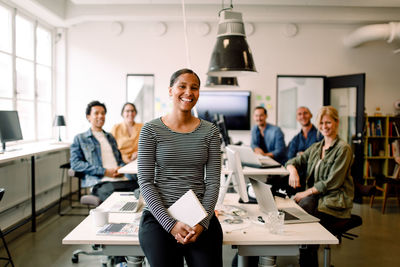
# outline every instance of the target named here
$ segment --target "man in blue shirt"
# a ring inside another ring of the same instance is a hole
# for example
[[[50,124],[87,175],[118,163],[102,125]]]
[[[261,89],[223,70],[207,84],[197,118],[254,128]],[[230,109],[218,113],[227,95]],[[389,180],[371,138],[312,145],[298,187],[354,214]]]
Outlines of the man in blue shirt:
[[[271,124],[267,124],[267,117],[268,117],[266,109],[261,106],[257,106],[254,111],[254,119],[257,125],[252,128],[251,135],[251,146],[255,153],[258,154],[271,157],[283,165],[286,161],[286,153],[285,148],[284,135],[280,128]]]
[[[296,116],[297,121],[301,124],[301,131],[295,136],[293,138],[290,142],[288,148],[288,160],[302,153],[314,143],[322,140],[323,136],[311,122],[312,114],[307,107],[302,106],[297,109]]]

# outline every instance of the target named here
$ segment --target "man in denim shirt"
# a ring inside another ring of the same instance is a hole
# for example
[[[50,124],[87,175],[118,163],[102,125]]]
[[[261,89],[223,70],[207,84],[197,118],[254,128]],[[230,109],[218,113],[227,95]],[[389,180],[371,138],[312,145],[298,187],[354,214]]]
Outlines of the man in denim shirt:
[[[122,176],[118,173],[118,169],[124,165],[114,137],[109,133],[105,132],[102,128],[105,122],[106,108],[104,104],[97,101],[92,101],[87,105],[86,112],[86,117],[91,124],[91,128],[85,132],[75,136],[73,143],[70,148],[70,156],[71,168],[76,171],[84,173],[85,177],[82,181],[82,187],[92,187],[100,181],[112,181],[119,180],[118,178]]]
[[[265,108],[261,106],[257,106],[254,111],[254,119],[257,125],[252,128],[251,135],[251,146],[255,153],[273,158],[277,161],[283,165],[286,161],[286,153],[285,148],[284,135],[280,128],[271,124],[267,124],[266,120],[268,116]]]
[[[296,116],[297,121],[300,123],[302,129],[290,142],[288,148],[288,159],[292,158],[299,154],[301,154],[314,143],[322,140],[323,136],[322,135],[311,122],[312,114],[307,107],[302,106],[297,109]]]

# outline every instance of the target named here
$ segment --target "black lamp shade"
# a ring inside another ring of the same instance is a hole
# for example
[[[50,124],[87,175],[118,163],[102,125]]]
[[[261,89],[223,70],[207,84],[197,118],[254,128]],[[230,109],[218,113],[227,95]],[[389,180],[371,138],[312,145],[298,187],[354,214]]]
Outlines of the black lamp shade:
[[[53,126],[66,126],[65,120],[63,115],[56,115],[53,122]]]
[[[208,72],[207,74],[211,76],[215,76],[234,77],[242,75],[248,72],[256,72],[256,71],[251,51],[250,50],[245,37],[236,35],[229,35],[227,36],[221,36],[217,38],[217,42],[214,48],[211,58]]]
[[[206,87],[225,87],[238,86],[238,81],[236,77],[222,77],[212,76],[208,76],[206,83]]]

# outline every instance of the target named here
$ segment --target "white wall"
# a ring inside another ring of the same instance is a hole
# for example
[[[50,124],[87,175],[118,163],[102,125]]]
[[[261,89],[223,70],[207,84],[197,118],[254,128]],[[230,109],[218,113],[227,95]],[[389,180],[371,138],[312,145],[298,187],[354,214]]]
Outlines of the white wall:
[[[167,90],[170,75],[179,68],[187,67],[182,22],[167,22],[168,30],[164,36],[156,36],[153,22],[124,22],[124,32],[120,36],[113,35],[110,29],[111,22],[91,22],[69,28],[67,62],[68,104],[67,108],[69,121],[68,133],[70,138],[89,127],[84,114],[86,104],[95,98],[106,103],[108,108],[107,121],[104,129],[109,130],[114,123],[120,121],[120,109],[125,99],[125,77],[127,73],[150,73],[155,75],[155,96],[163,108],[154,110],[157,117],[165,113],[170,107]],[[325,75],[329,76],[360,73],[366,72],[366,111],[371,115],[378,106],[385,113],[393,112],[392,104],[395,99],[399,99],[400,69],[400,54],[395,55],[391,52],[395,47],[383,41],[369,43],[355,49],[343,47],[342,38],[360,26],[341,24],[299,24],[299,34],[292,38],[284,36],[284,24],[255,23],[255,33],[247,38],[253,53],[258,74],[239,77],[240,90],[252,90],[252,107],[262,103],[269,107],[269,121],[275,124],[276,82],[276,74],[305,75]],[[189,42],[191,67],[197,72],[204,83],[210,57],[216,38],[216,22],[208,36],[200,36],[196,30],[196,23],[189,23]],[[257,100],[257,96],[261,96],[262,101]],[[270,100],[264,100],[270,95]]]

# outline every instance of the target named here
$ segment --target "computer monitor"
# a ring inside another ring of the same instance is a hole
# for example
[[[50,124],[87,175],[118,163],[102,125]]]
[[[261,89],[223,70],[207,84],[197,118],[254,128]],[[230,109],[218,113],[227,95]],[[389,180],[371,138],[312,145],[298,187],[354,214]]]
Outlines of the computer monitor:
[[[6,142],[21,140],[23,139],[19,120],[18,113],[17,111],[10,111],[0,110],[0,138],[2,145],[2,152],[6,151]]]
[[[240,157],[238,152],[232,149],[228,146],[227,148],[226,146],[226,153],[228,161],[228,169],[232,172],[232,176],[233,182],[235,189],[239,194],[240,197],[243,202],[249,202],[249,200],[247,192],[247,187],[245,179],[242,168]]]
[[[251,95],[250,91],[241,91],[231,90],[233,91],[226,90],[222,91],[200,90],[200,96],[196,105],[196,108],[199,118],[212,122],[214,118],[214,114],[220,114],[224,115],[226,127],[227,130],[250,130],[250,109]]]
[[[223,143],[227,146],[231,143],[231,140],[228,134],[227,128],[226,126],[225,119],[223,114],[214,114],[214,118],[213,122],[215,123],[219,130],[222,138]]]

